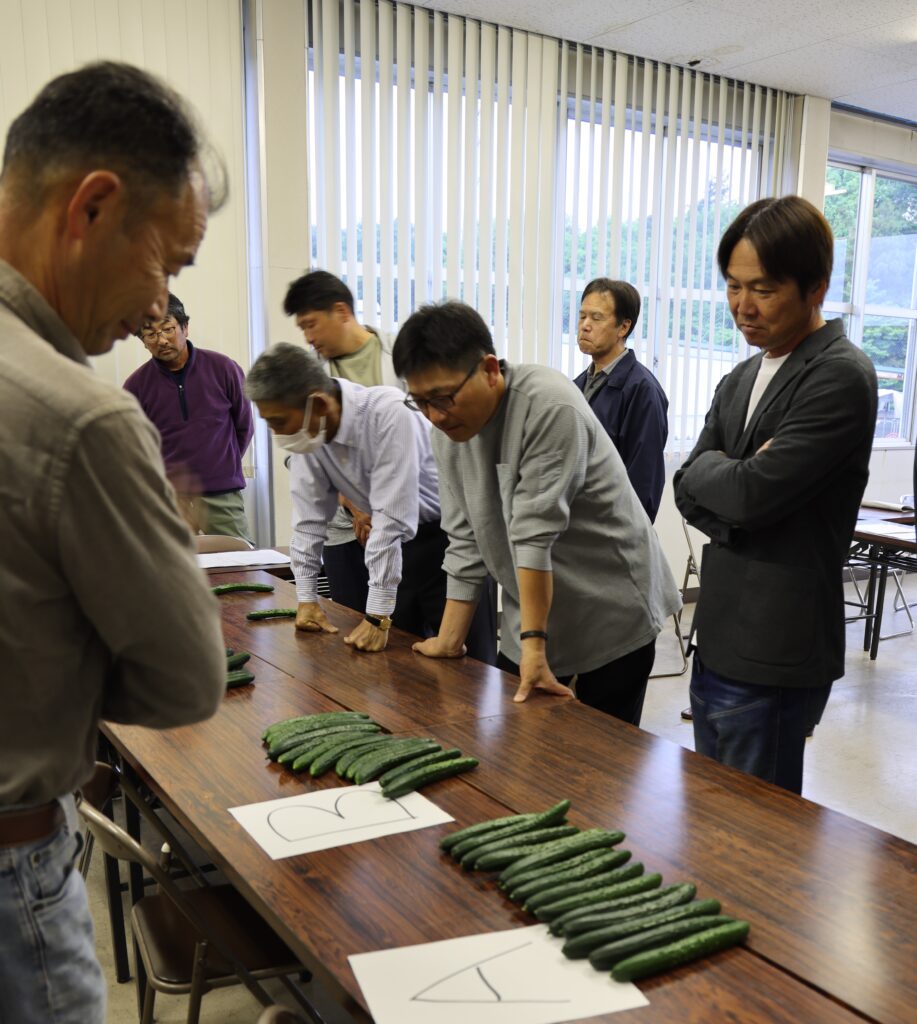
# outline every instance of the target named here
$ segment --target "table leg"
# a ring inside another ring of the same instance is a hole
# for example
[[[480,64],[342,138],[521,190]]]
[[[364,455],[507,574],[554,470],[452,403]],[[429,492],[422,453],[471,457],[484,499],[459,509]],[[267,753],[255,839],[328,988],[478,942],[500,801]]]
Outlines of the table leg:
[[[875,660],[877,656],[880,639],[882,615],[884,604],[886,586],[888,571],[888,566],[883,564],[879,572],[879,577],[875,609],[875,616],[873,622],[872,641],[870,649],[870,660]]]
[[[863,651],[871,650],[873,627],[873,622],[875,609],[874,604],[876,592],[877,567],[871,556],[873,552],[871,548],[870,552],[869,575],[866,591],[866,613],[864,619],[864,634]]]

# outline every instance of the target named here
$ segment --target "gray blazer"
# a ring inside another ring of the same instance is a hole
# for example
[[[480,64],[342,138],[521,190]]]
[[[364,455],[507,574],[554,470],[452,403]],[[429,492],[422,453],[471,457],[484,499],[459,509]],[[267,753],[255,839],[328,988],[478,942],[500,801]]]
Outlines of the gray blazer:
[[[841,320],[831,321],[808,337],[797,347],[769,384],[746,428],[745,417],[762,354],[744,361],[720,382],[696,447],[674,478],[676,504],[687,521],[711,537],[702,561],[700,598],[696,614],[699,653],[706,666],[725,677],[752,684],[788,686],[821,686],[843,675],[845,635],[842,574],[868,472],[877,407],[877,378],[869,358],[845,338]],[[770,448],[757,455],[759,447],[773,438]]]

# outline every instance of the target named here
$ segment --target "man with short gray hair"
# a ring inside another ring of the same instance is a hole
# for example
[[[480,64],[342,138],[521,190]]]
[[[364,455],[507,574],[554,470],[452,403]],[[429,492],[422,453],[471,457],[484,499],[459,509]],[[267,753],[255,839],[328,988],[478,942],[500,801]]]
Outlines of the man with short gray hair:
[[[359,650],[372,652],[384,649],[392,625],[422,637],[437,633],[445,603],[445,576],[441,568],[447,540],[441,528],[437,473],[431,449],[429,423],[406,407],[403,392],[388,386],[365,388],[346,379],[331,379],[317,360],[297,345],[277,344],[260,356],[250,370],[245,390],[274,433],[277,444],[290,453],[291,490],[294,510],[291,555],[298,600],[296,628],[308,632],[336,633],[318,602],[317,583],[328,525],[337,507],[339,493],[371,515],[371,527],[357,537],[364,545],[369,584],[364,619],[344,640]],[[496,644],[481,624],[469,640],[468,653],[479,658]]]
[[[25,1024],[104,1024],[106,988],[93,946],[93,931],[83,881],[74,864],[81,845],[72,793],[91,777],[100,719],[166,729],[213,715],[225,690],[225,660],[218,607],[196,563],[192,542],[163,471],[157,436],[132,396],[94,377],[88,361],[165,311],[169,277],[194,261],[209,216],[226,195],[222,169],[205,170],[206,144],[180,97],[153,76],[124,64],[96,63],[51,81],[10,126],[0,179],[0,456],[5,492],[0,508],[4,584],[0,589],[0,702],[0,1020]]]

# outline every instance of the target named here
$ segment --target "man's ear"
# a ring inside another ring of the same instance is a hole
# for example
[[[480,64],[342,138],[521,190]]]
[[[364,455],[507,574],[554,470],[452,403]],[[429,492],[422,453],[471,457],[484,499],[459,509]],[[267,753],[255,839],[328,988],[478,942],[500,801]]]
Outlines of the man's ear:
[[[124,186],[121,178],[113,172],[104,170],[90,172],[78,182],[67,205],[66,218],[66,228],[71,237],[83,240],[92,228],[102,220],[110,217],[120,210],[124,197]]]
[[[825,280],[813,286],[812,287],[809,292],[809,296],[814,299],[817,306],[820,307],[823,305],[829,285],[829,281]]]

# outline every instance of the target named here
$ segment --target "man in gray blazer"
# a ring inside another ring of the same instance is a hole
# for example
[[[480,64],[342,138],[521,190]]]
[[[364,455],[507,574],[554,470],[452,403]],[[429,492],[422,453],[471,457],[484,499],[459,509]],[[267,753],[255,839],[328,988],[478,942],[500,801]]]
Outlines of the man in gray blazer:
[[[795,792],[801,792],[805,736],[824,710],[833,681],[843,675],[845,636],[842,573],[867,475],[876,415],[877,380],[870,360],[845,337],[841,319],[826,322],[820,312],[832,270],[833,237],[823,214],[805,200],[792,196],[761,200],[747,207],[725,232],[717,253],[733,319],[749,344],[761,350],[720,381],[698,443],[674,479],[676,503],[686,520],[711,537],[702,561],[702,588],[696,613],[697,637],[690,694],[697,751]]]

